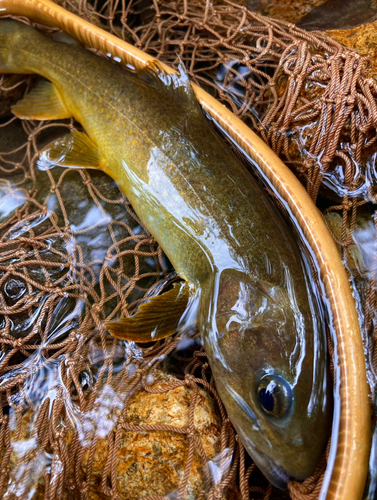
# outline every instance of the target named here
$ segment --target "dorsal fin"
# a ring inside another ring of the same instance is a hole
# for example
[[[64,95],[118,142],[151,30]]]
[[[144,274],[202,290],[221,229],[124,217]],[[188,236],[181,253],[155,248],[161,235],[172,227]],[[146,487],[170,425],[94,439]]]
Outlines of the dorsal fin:
[[[181,59],[178,66],[179,73],[168,74],[166,71],[161,68],[158,61],[156,60],[147,63],[145,67],[138,71],[138,76],[152,86],[157,89],[165,93],[170,92],[172,97],[183,100],[187,100],[190,104],[194,104],[199,107],[194,90],[193,89],[185,67]]]

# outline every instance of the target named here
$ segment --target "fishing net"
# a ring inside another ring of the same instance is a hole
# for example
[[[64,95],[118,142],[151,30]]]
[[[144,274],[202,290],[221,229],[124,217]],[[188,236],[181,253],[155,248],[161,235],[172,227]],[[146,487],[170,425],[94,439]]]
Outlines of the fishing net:
[[[162,499],[173,498],[226,499],[288,499],[288,494],[272,488],[251,462],[231,425],[217,393],[205,355],[195,330],[145,347],[112,339],[103,326],[105,320],[133,313],[144,299],[169,287],[177,277],[154,239],[146,232],[128,202],[112,180],[100,172],[54,168],[46,171],[39,163],[39,151],[53,139],[80,125],[70,120],[56,122],[20,121],[7,115],[8,108],[35,83],[33,77],[9,77],[1,78],[0,197],[0,388],[2,400],[0,407],[0,495],[7,499]],[[181,58],[192,80],[217,97],[260,135],[297,175],[322,211],[341,253],[355,291],[368,356],[367,363],[372,395],[376,385],[376,271],[375,204],[376,82],[368,77],[368,60],[343,47],[322,33],[308,33],[289,23],[265,18],[231,2],[177,1],[62,0],[57,3],[175,67]],[[289,495],[294,499],[317,499],[326,465],[325,456],[314,475],[302,483],[289,484]],[[369,231],[366,239],[360,227]]]

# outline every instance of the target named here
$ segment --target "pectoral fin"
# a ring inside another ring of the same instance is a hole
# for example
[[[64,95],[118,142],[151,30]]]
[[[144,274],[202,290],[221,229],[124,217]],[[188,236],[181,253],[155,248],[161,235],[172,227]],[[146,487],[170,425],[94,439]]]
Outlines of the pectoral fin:
[[[177,332],[177,329],[181,319],[185,312],[188,305],[190,294],[189,284],[185,282],[174,285],[174,288],[162,294],[152,298],[147,302],[142,304],[134,315],[130,317],[108,322],[104,325],[114,337],[142,343],[154,341],[170,336]]]
[[[72,115],[63,102],[55,86],[51,82],[45,81],[41,81],[34,89],[21,100],[16,103],[12,108],[12,111],[17,117],[25,119],[50,120],[57,119],[70,118]]]
[[[41,159],[48,164],[52,164],[56,165],[65,166],[72,168],[100,168],[100,155],[97,147],[86,134],[78,131],[73,131],[73,132],[55,141],[43,149],[41,153]]]

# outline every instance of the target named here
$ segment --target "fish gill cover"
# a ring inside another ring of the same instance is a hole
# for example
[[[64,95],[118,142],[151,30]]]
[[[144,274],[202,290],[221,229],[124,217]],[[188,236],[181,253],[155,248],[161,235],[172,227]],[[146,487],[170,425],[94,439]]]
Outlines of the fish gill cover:
[[[179,498],[264,498],[282,498],[282,493],[272,489],[256,472],[226,416],[215,389],[204,352],[196,343],[186,346],[181,338],[168,339],[146,348],[126,344],[108,336],[102,323],[106,318],[132,314],[144,297],[157,292],[174,281],[171,268],[153,238],[142,228],[126,199],[111,180],[100,172],[51,169],[42,172],[37,165],[39,152],[50,140],[77,126],[73,121],[57,122],[19,121],[4,118],[1,127],[0,269],[1,329],[0,389],[2,394],[0,443],[1,457],[0,495],[11,498],[118,498],[133,498],[122,482],[119,460],[127,433],[141,434],[149,433],[157,451],[158,440],[185,435],[181,473],[169,486]],[[377,238],[366,241],[356,222],[359,214],[366,214],[374,228],[375,171],[373,146],[376,142],[375,100],[377,89],[375,81],[368,78],[368,60],[343,47],[324,34],[305,32],[286,22],[264,18],[230,2],[159,2],[131,1],[125,6],[115,0],[94,3],[63,1],[59,4],[177,68],[181,58],[191,79],[216,96],[259,133],[302,180],[313,199],[322,209],[340,249],[359,301],[359,310],[368,356],[368,378],[374,395],[376,386],[376,332],[375,261]],[[189,388],[188,415],[180,426],[142,419],[132,406],[141,394],[167,394],[180,388]],[[205,434],[195,423],[195,412],[205,398],[203,390],[214,396],[217,414],[211,422],[217,442],[209,449]],[[289,483],[290,496],[295,499],[318,497],[326,463],[325,456],[316,473],[303,483]],[[32,78],[6,77],[1,80],[2,103],[6,106],[34,83]],[[132,463],[126,477],[130,484],[149,472]],[[369,247],[365,255],[356,255],[353,236]],[[168,492],[160,490],[152,498],[164,498]],[[177,357],[184,368],[177,369]]]

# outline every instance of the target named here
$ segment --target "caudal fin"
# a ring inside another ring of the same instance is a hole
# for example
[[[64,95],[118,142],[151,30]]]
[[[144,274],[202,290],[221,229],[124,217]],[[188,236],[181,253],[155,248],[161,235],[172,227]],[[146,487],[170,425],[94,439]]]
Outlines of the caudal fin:
[[[26,40],[31,37],[40,36],[37,32],[25,24],[9,19],[0,20],[0,73],[19,73],[23,74],[32,72],[26,67],[27,58],[23,57],[20,57],[20,46],[25,44]]]

